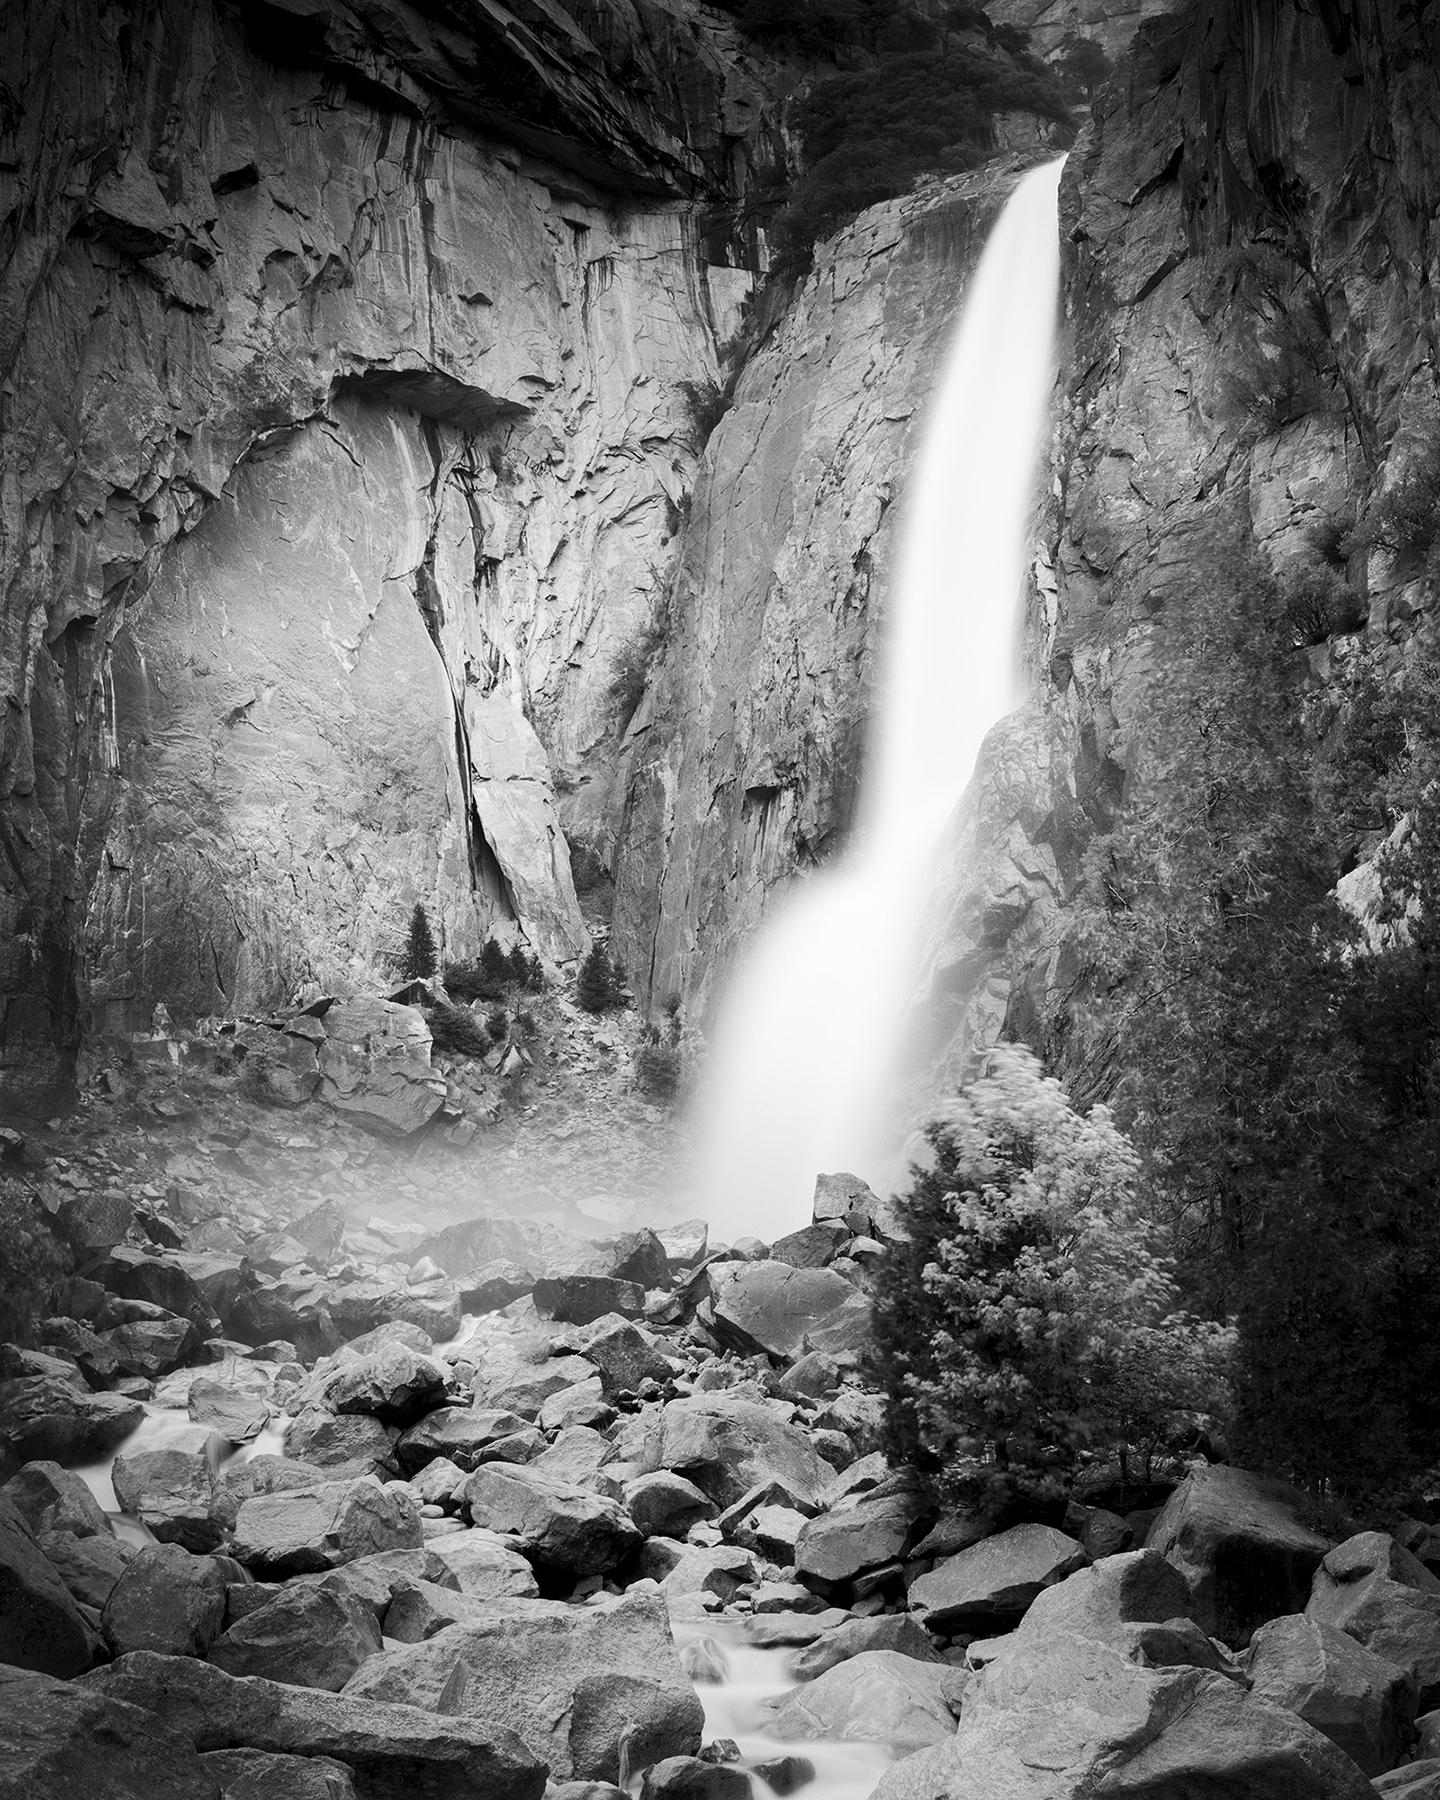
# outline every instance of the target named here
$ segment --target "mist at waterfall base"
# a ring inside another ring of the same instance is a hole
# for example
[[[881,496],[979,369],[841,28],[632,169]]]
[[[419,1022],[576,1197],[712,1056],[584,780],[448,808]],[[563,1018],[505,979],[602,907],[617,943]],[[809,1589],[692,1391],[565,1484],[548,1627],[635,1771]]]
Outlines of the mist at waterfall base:
[[[796,880],[772,911],[721,1003],[698,1123],[705,1212],[715,1238],[775,1238],[808,1222],[816,1174],[845,1169],[879,1184],[913,1125],[896,1091],[946,828],[970,778],[983,737],[1017,703],[1019,618],[1039,453],[1051,389],[1059,280],[1058,191],[1063,158],[1024,175],[1003,209],[972,279],[906,496],[896,589],[889,606],[868,758],[852,840],[834,866]]]

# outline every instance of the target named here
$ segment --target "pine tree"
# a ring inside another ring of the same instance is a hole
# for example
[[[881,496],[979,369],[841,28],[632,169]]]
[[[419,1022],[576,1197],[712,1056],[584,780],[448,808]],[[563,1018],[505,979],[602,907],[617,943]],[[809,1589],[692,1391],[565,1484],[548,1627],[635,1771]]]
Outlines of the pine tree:
[[[528,978],[529,962],[523,946],[518,941],[509,954],[509,980],[517,986],[524,986]]]
[[[621,1003],[621,991],[618,977],[605,945],[597,939],[582,965],[577,981],[576,1000],[583,1010],[598,1015],[617,1006]]]
[[[488,937],[482,947],[479,961],[481,970],[485,978],[497,987],[501,987],[511,979],[512,972],[510,955],[494,937]]]
[[[438,953],[429,921],[423,905],[417,902],[412,913],[402,960],[402,975],[407,980],[427,979],[435,974],[438,966]]]

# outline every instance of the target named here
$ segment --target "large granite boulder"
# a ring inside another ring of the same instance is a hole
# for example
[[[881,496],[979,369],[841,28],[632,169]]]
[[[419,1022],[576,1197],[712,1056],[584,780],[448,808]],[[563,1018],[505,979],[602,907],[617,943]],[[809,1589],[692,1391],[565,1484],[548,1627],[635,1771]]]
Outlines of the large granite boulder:
[[[655,1471],[637,1477],[626,1483],[623,1496],[625,1508],[644,1535],[683,1539],[693,1524],[715,1517],[717,1508],[692,1482],[670,1471]]]
[[[812,1203],[812,1219],[817,1223],[836,1221],[842,1223],[851,1236],[864,1236],[870,1233],[872,1215],[878,1204],[875,1194],[861,1178],[846,1171],[817,1175]]]
[[[114,1536],[98,1535],[80,1539],[67,1532],[55,1531],[42,1534],[36,1539],[41,1549],[74,1599],[98,1612],[103,1608],[120,1577],[138,1552],[139,1546]]]
[[[921,1662],[944,1662],[927,1632],[913,1617],[903,1614],[882,1614],[874,1617],[849,1619],[822,1634],[810,1644],[796,1649],[787,1662],[788,1671],[800,1681],[810,1681],[849,1659],[870,1651],[892,1651]]]
[[[234,1299],[244,1279],[233,1259],[144,1247],[117,1245],[96,1272],[96,1278],[114,1295],[147,1303],[192,1322],[205,1335],[212,1335],[220,1314]]]
[[[474,1383],[474,1396],[478,1406],[512,1411],[530,1420],[535,1419],[547,1398],[594,1376],[594,1366],[585,1358],[571,1354],[553,1356],[518,1354],[513,1356],[489,1358],[477,1374]]]
[[[842,1276],[823,1268],[800,1268],[778,1260],[716,1264],[709,1269],[713,1330],[722,1343],[745,1354],[760,1352],[789,1361],[815,1349],[836,1356],[859,1357],[869,1347],[869,1306],[863,1296]]]
[[[1121,1650],[1095,1639],[1063,1632],[1051,1635],[1023,1633],[967,1690],[956,1734],[901,1761],[881,1776],[874,1800],[1099,1800],[1188,1800],[1193,1795],[1255,1800],[1374,1800],[1370,1782],[1346,1755],[1294,1714],[1250,1698],[1239,1683],[1205,1669],[1144,1668]]]
[[[203,1662],[139,1652],[81,1678],[88,1693],[140,1707],[202,1751],[241,1748],[332,1758],[346,1765],[363,1800],[474,1800],[540,1800],[546,1771],[509,1727],[400,1706],[253,1678],[235,1678]]]
[[[611,1313],[630,1318],[638,1318],[644,1310],[644,1289],[638,1283],[609,1276],[577,1273],[544,1277],[535,1282],[531,1296],[538,1312],[559,1322],[580,1326],[589,1325]]]
[[[418,1581],[459,1593],[459,1584],[449,1567],[428,1544],[425,1548],[388,1551],[357,1559],[332,1570],[293,1577],[286,1585],[286,1591],[318,1588],[350,1598],[365,1606],[377,1623],[382,1623],[396,1592]]]
[[[717,1392],[691,1396],[669,1403],[661,1410],[658,1442],[653,1450],[654,1466],[684,1475],[721,1507],[732,1506],[765,1481],[777,1480],[804,1504],[815,1505],[834,1473],[820,1458],[805,1431],[789,1421],[784,1412],[759,1402]]]
[[[477,1405],[465,1406],[441,1406],[402,1433],[394,1448],[402,1470],[413,1471],[442,1456],[467,1473],[480,1465],[498,1443],[525,1428],[526,1421],[517,1412]]]
[[[66,1532],[76,1537],[111,1536],[112,1524],[82,1477],[52,1461],[27,1462],[0,1490],[4,1499],[12,1505],[37,1537],[49,1531]]]
[[[338,1414],[370,1414],[390,1424],[407,1425],[443,1403],[449,1371],[442,1363],[403,1344],[390,1341],[360,1356],[344,1355],[320,1383],[319,1402]]]
[[[841,1582],[899,1557],[908,1546],[920,1521],[934,1509],[909,1483],[897,1482],[847,1499],[831,1510],[807,1521],[796,1539],[794,1562],[796,1573],[826,1582]]]
[[[1271,1618],[1304,1610],[1315,1570],[1331,1543],[1302,1522],[1303,1496],[1287,1483],[1224,1465],[1197,1468],[1174,1492],[1147,1535],[1146,1546],[1163,1554],[1185,1578],[1191,1590],[1190,1616],[1206,1631],[1232,1645],[1243,1645],[1255,1627]]]
[[[373,1611],[350,1594],[319,1584],[295,1588],[284,1587],[263,1605],[234,1622],[209,1646],[208,1661],[234,1676],[261,1676],[273,1681],[339,1692],[367,1659],[382,1650],[382,1633]]]
[[[214,1773],[206,1769],[190,1740],[152,1712],[43,1673],[29,1672],[0,1661],[0,1800],[101,1800],[222,1800],[222,1787]]]
[[[467,1478],[463,1491],[464,1506],[475,1525],[511,1536],[537,1565],[576,1576],[609,1572],[640,1546],[643,1536],[625,1511],[615,1502],[579,1486],[529,1468],[500,1463],[484,1464]]]
[[[895,1650],[876,1649],[858,1652],[774,1701],[774,1718],[767,1729],[784,1741],[811,1739],[889,1743],[901,1754],[953,1737],[969,1674],[941,1661],[918,1661]]]
[[[604,1393],[609,1399],[623,1392],[635,1392],[646,1379],[663,1384],[673,1376],[671,1365],[650,1336],[621,1315],[603,1315],[583,1332],[576,1346],[579,1352],[598,1369]]]
[[[192,1554],[176,1543],[147,1545],[131,1559],[109,1593],[101,1618],[101,1631],[112,1656],[140,1650],[175,1657],[202,1657],[221,1631],[225,1609],[227,1578],[222,1562],[212,1557]]]
[[[1128,1641],[1126,1626],[1187,1618],[1190,1601],[1189,1587],[1181,1574],[1155,1550],[1119,1553],[1076,1571],[1034,1596],[1018,1631],[1033,1636],[1064,1632],[1116,1642]]]
[[[224,1441],[202,1427],[191,1426],[158,1448],[115,1457],[110,1473],[119,1507],[137,1516],[159,1543],[176,1543],[199,1553],[218,1546],[224,1531],[217,1507],[216,1470]]]
[[[362,1413],[337,1414],[321,1406],[304,1406],[287,1424],[284,1439],[286,1457],[332,1471],[329,1479],[374,1475],[382,1479],[395,1471],[395,1445],[397,1430],[377,1417]]]
[[[1412,1675],[1367,1649],[1341,1631],[1314,1618],[1293,1614],[1267,1623],[1254,1633],[1244,1662],[1254,1697],[1294,1712],[1346,1752],[1365,1773],[1372,1776],[1394,1767],[1401,1759],[1414,1726],[1417,1691]]]
[[[216,1434],[232,1444],[239,1445],[253,1441],[269,1421],[272,1411],[269,1398],[270,1382],[263,1372],[257,1370],[249,1381],[244,1378],[244,1362],[237,1361],[220,1376],[199,1376],[189,1386],[186,1409],[193,1423]]]
[[[27,1523],[9,1500],[0,1496],[0,1663],[55,1676],[71,1676],[90,1666],[93,1652],[91,1634],[69,1590],[41,1549]]]
[[[296,1756],[250,1749],[208,1751],[199,1758],[204,1770],[219,1783],[223,1800],[360,1800],[348,1767],[328,1757]]]
[[[433,1710],[444,1718],[461,1717],[481,1726],[502,1724],[515,1730],[556,1779],[618,1780],[624,1745],[632,1769],[669,1755],[697,1752],[703,1728],[703,1710],[677,1658],[663,1601],[655,1588],[638,1583],[623,1596],[580,1607],[532,1599],[489,1602],[483,1621],[449,1626],[424,1642],[386,1651],[363,1666],[345,1692],[357,1702],[395,1702]]]
[[[435,1538],[429,1549],[451,1572],[461,1592],[472,1598],[483,1599],[537,1596],[539,1591],[530,1562],[512,1546],[512,1541],[488,1530],[475,1528]]]
[[[333,1567],[386,1550],[419,1548],[424,1540],[418,1507],[410,1496],[369,1477],[252,1497],[240,1504],[233,1535],[232,1554],[262,1578],[273,1579]]]
[[[1016,1623],[1039,1594],[1082,1567],[1087,1559],[1080,1545],[1055,1528],[1028,1523],[990,1537],[938,1563],[933,1570],[910,1583],[909,1602],[930,1628],[944,1633],[955,1629],[983,1631]]]
[[[1440,1703],[1440,1579],[1385,1533],[1373,1532],[1358,1534],[1327,1553],[1314,1576],[1313,1589],[1304,1613],[1308,1618],[1337,1629],[1411,1676],[1417,1684],[1419,1711],[1426,1711]]]
[[[145,1414],[141,1401],[113,1393],[92,1393],[80,1386],[49,1376],[22,1376],[0,1382],[0,1449],[7,1450],[16,1463],[50,1459],[65,1466],[99,1461],[117,1448],[137,1428]]]

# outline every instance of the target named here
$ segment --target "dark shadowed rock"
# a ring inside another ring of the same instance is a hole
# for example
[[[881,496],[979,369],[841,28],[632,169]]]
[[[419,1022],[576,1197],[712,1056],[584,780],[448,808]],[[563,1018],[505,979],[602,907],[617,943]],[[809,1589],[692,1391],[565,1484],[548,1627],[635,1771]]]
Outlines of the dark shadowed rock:
[[[507,1259],[494,1259],[462,1277],[459,1286],[462,1303],[466,1311],[481,1315],[499,1310],[530,1293],[536,1277],[521,1265]]]
[[[338,1760],[349,1768],[361,1800],[433,1800],[540,1800],[546,1773],[512,1730],[387,1704],[252,1678],[240,1680],[197,1660],[156,1656],[141,1652],[82,1678],[89,1692],[142,1707],[204,1751],[245,1747]]]
[[[1292,1711],[1344,1750],[1365,1773],[1374,1776],[1399,1762],[1414,1725],[1417,1690],[1411,1675],[1365,1648],[1347,1635],[1314,1619],[1294,1614],[1265,1624],[1253,1635],[1244,1663],[1256,1698]]]
[[[130,1561],[108,1596],[101,1618],[101,1632],[113,1656],[121,1656],[131,1651],[145,1651],[173,1657],[202,1657],[219,1634],[224,1618],[227,1576],[223,1565],[213,1557],[194,1555],[177,1544],[147,1545]]]
[[[563,1323],[587,1325],[612,1312],[630,1318],[640,1317],[644,1309],[644,1290],[639,1284],[607,1276],[574,1274],[541,1278],[535,1283],[531,1298],[541,1315]]]
[[[774,1718],[768,1729],[782,1740],[864,1741],[889,1743],[902,1753],[952,1737],[963,1694],[972,1677],[942,1661],[922,1662],[893,1650],[867,1650],[847,1659],[774,1701]]]
[[[670,1471],[657,1471],[628,1481],[624,1490],[624,1505],[636,1525],[645,1535],[683,1539],[693,1523],[715,1517],[716,1507],[694,1484]]]
[[[38,1535],[37,1541],[63,1583],[77,1601],[98,1611],[102,1609],[120,1576],[139,1550],[136,1545],[112,1536],[76,1537],[70,1533],[57,1531]]]
[[[641,1533],[617,1502],[535,1470],[506,1464],[485,1464],[466,1480],[463,1500],[474,1525],[513,1536],[532,1561],[579,1576],[610,1571],[641,1544]]]
[[[220,1315],[234,1300],[243,1279],[233,1259],[173,1251],[144,1250],[121,1244],[112,1250],[95,1275],[113,1295],[147,1302],[193,1323],[206,1336],[213,1334]]]
[[[646,1379],[662,1383],[671,1379],[674,1371],[649,1334],[619,1315],[605,1315],[596,1321],[584,1331],[577,1345],[578,1352],[598,1368],[605,1395],[611,1398],[624,1391],[635,1392]]]
[[[1203,1629],[1231,1644],[1243,1644],[1257,1625],[1271,1618],[1304,1610],[1312,1577],[1330,1542],[1301,1522],[1302,1494],[1284,1482],[1222,1465],[1196,1469],[1175,1491],[1146,1537],[1146,1546],[1163,1554],[1185,1577],[1192,1594],[1190,1614]]]
[[[684,1475],[722,1507],[732,1506],[760,1484],[773,1479],[783,1483],[802,1505],[814,1505],[834,1472],[819,1458],[806,1432],[760,1402],[714,1393],[689,1397],[669,1403],[662,1409],[660,1436],[655,1458],[658,1466]]]
[[[356,1598],[323,1585],[283,1589],[261,1607],[229,1627],[209,1648],[209,1661],[235,1676],[260,1676],[270,1680],[338,1692],[366,1660],[382,1648],[381,1632],[373,1611]]]
[[[654,1230],[644,1228],[596,1242],[596,1250],[605,1274],[617,1280],[633,1283],[644,1289],[655,1289],[669,1286],[669,1258],[665,1245]]]
[[[329,1483],[313,1488],[253,1497],[240,1506],[234,1531],[233,1553],[240,1562],[269,1580],[332,1567],[387,1550],[421,1548],[423,1536],[417,1504],[407,1495],[368,1477],[346,1482]]]
[[[514,1728],[557,1778],[617,1779],[623,1742],[627,1744],[632,1768],[671,1754],[698,1751],[703,1725],[702,1708],[676,1657],[663,1602],[655,1588],[637,1584],[623,1596],[580,1607],[555,1602],[512,1600],[490,1602],[484,1620],[450,1626],[425,1642],[387,1651],[363,1666],[346,1693],[379,1701],[400,1701],[482,1723],[501,1722]]]
[[[52,1676],[71,1676],[88,1667],[92,1659],[92,1638],[71,1594],[39,1546],[27,1523],[8,1499],[0,1498],[0,1662]]]
[[[846,1227],[838,1221],[826,1221],[811,1224],[775,1240],[770,1249],[770,1259],[797,1268],[824,1268],[834,1260],[849,1237]]]
[[[1440,1580],[1385,1533],[1369,1532],[1353,1537],[1327,1553],[1316,1573],[1305,1616],[1343,1632],[1414,1679],[1419,1689],[1418,1709],[1425,1712],[1440,1702]]]
[[[0,1443],[18,1463],[49,1459],[67,1466],[100,1460],[117,1447],[134,1431],[145,1414],[142,1402],[111,1393],[93,1393],[54,1377],[20,1377],[0,1382]]]
[[[1051,1527],[1030,1524],[1013,1527],[942,1562],[910,1585],[910,1603],[932,1629],[943,1632],[955,1629],[980,1630],[1017,1621],[1040,1592],[1081,1567],[1086,1559],[1078,1544]]]
[[[401,1343],[389,1342],[356,1357],[344,1355],[335,1369],[321,1383],[321,1403],[336,1413],[373,1415],[388,1424],[407,1425],[444,1401],[448,1371],[443,1364]]]
[[[151,1713],[54,1677],[0,1664],[0,1800],[201,1800],[222,1800],[222,1788],[186,1739]]]
[[[217,1780],[224,1800],[359,1800],[349,1769],[344,1764],[325,1757],[294,1756],[249,1749],[210,1751],[199,1758],[206,1772]]]
[[[841,1276],[823,1268],[797,1268],[778,1260],[714,1264],[709,1272],[715,1333],[722,1343],[746,1355],[759,1351],[790,1361],[813,1349],[837,1356],[858,1357],[869,1345],[869,1306],[863,1297]]]
[[[401,1435],[394,1448],[402,1469],[417,1470],[436,1457],[445,1457],[466,1473],[479,1466],[496,1443],[523,1429],[526,1422],[519,1414],[504,1409],[476,1406],[440,1406]]]
[[[719,1763],[692,1756],[666,1757],[644,1770],[640,1791],[641,1800],[751,1800],[752,1791],[751,1782],[745,1772],[731,1764]]]
[[[111,1523],[82,1477],[50,1460],[27,1463],[0,1490],[37,1537],[49,1531],[64,1532],[77,1537],[112,1536]]]

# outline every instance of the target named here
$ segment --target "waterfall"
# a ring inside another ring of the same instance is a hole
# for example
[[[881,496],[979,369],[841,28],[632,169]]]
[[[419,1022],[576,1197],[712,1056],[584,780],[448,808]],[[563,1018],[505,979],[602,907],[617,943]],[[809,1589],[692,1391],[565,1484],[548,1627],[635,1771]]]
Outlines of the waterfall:
[[[1048,411],[1059,278],[1057,201],[1062,159],[1027,173],[1004,206],[971,282],[906,498],[898,578],[887,616],[868,760],[853,838],[835,866],[800,881],[776,904],[720,1007],[700,1125],[705,1208],[716,1238],[755,1235],[768,1241],[807,1222],[816,1173],[845,1169],[877,1181],[913,1122],[900,1115],[894,1088],[945,828],[970,778],[983,736],[1016,703],[1018,627],[1039,446]]]

